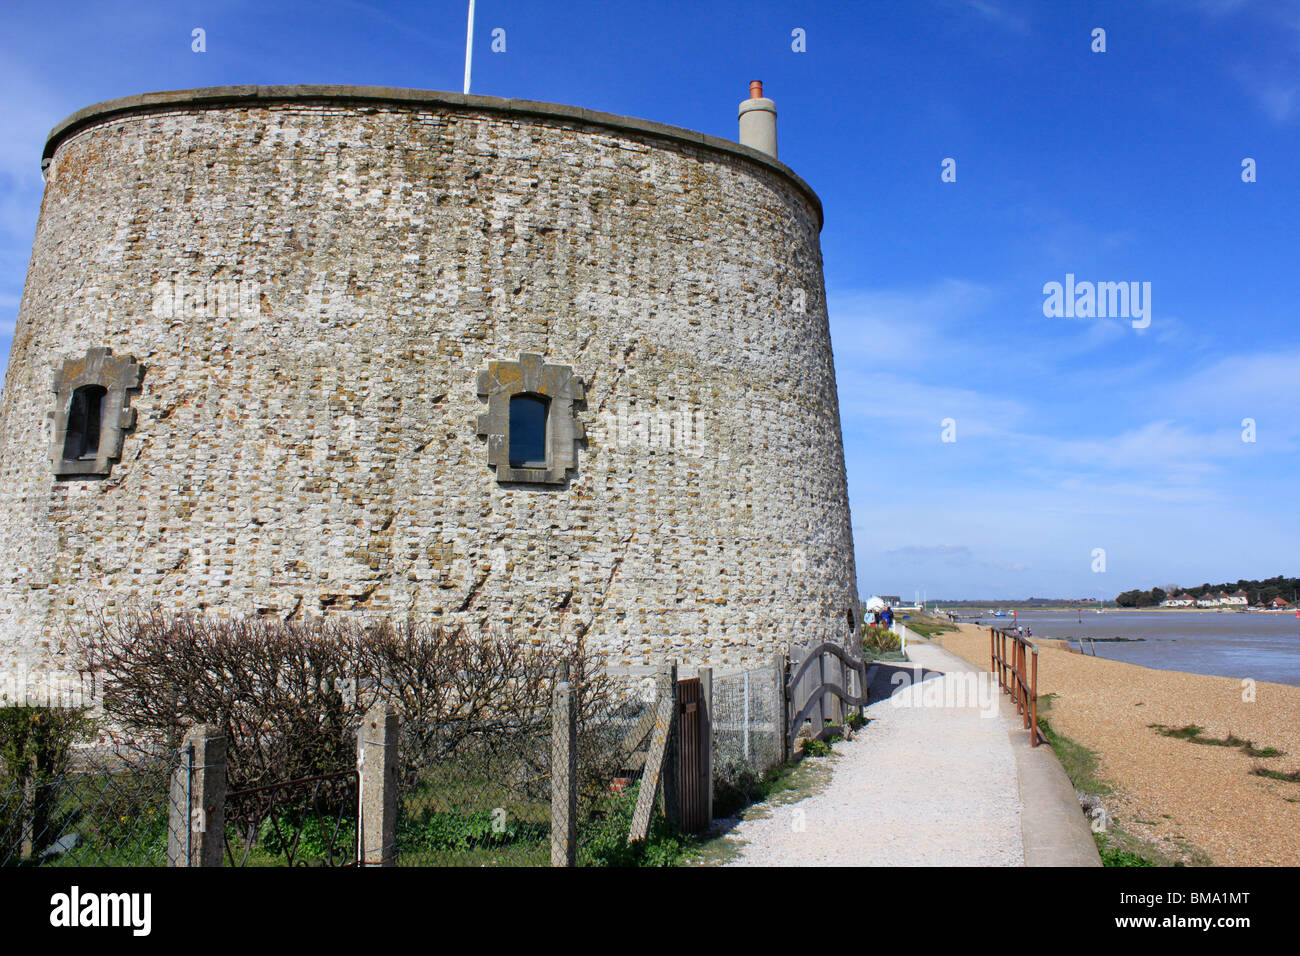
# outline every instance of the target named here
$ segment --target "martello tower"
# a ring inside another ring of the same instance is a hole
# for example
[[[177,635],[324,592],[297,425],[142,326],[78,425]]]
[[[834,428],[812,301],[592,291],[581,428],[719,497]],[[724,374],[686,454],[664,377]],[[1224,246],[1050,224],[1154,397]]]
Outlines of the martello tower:
[[[55,127],[45,148],[46,188],[0,404],[0,650],[7,665],[57,666],[59,643],[91,613],[113,614],[132,604],[232,615],[352,614],[500,624],[530,642],[585,632],[613,665],[643,665],[667,656],[726,668],[767,656],[791,641],[848,640],[855,579],[841,434],[819,247],[822,207],[808,185],[776,159],[775,109],[758,88],[741,109],[742,145],[681,129],[564,106],[426,91],[308,86],[216,88],[140,96],[91,106]]]

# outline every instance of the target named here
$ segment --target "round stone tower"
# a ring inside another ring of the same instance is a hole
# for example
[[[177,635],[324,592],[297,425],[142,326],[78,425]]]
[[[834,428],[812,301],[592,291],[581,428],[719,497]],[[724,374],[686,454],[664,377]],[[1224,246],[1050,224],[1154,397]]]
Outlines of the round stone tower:
[[[801,178],[763,151],[677,128],[570,107],[394,88],[220,87],[103,102],[74,114],[52,131],[45,151],[47,183],[0,405],[0,643],[6,665],[51,667],[72,629],[136,604],[228,615],[343,614],[496,624],[533,643],[583,633],[614,667],[652,664],[667,657],[724,668],[765,660],[791,642],[848,641],[856,587],[843,452],[819,247],[821,203]]]

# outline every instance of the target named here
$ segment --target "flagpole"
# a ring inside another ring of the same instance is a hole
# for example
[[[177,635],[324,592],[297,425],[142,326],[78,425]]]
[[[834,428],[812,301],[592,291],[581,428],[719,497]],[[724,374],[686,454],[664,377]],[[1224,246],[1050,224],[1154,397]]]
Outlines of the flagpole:
[[[465,62],[464,85],[463,94],[470,94],[471,80],[472,50],[474,21],[475,0],[469,0]]]

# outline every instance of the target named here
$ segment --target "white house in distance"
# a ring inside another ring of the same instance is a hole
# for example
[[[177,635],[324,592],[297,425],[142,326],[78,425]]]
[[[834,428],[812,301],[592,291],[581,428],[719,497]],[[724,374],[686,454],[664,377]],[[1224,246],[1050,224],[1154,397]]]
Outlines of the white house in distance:
[[[1226,607],[1246,607],[1248,603],[1248,595],[1244,590],[1240,589],[1231,594],[1225,592],[1211,593],[1205,595],[1200,598],[1196,598],[1185,592],[1169,598],[1162,602],[1159,606],[1172,608],[1185,607],[1209,608]]]

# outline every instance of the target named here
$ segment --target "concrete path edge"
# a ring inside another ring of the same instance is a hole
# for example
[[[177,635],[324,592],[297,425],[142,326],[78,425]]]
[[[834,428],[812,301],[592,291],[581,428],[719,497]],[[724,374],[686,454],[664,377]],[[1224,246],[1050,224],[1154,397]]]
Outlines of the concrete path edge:
[[[1050,745],[1042,742],[1038,747],[1031,746],[1030,731],[1021,728],[1022,720],[1010,698],[1003,694],[1000,703],[1001,714],[1008,719],[1008,731],[1015,757],[1022,808],[1021,823],[1025,867],[1098,867],[1102,865],[1094,837],[1082,811],[1072,784]],[[940,653],[949,669],[958,672],[987,672],[931,641],[926,643],[927,647]]]

